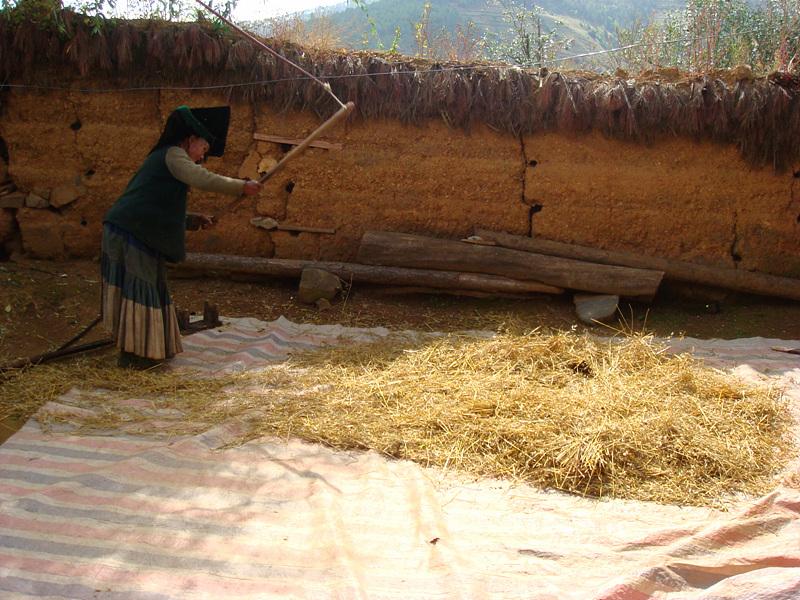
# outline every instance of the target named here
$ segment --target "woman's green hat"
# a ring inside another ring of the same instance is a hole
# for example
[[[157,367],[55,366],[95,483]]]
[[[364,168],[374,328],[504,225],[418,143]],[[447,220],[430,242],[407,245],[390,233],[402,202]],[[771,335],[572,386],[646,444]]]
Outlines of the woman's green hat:
[[[179,114],[184,123],[194,134],[207,140],[211,146],[207,155],[221,157],[224,152],[230,119],[230,106],[203,108],[193,108],[183,105],[176,108],[175,112]]]

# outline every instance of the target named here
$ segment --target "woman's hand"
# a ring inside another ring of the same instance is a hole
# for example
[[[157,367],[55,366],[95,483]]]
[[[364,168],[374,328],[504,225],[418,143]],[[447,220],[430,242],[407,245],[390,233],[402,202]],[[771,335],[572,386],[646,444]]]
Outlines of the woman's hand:
[[[215,220],[213,216],[201,214],[197,215],[200,225],[200,229],[207,229],[215,224]]]
[[[257,181],[251,180],[247,180],[244,185],[243,189],[243,193],[248,196],[252,196],[256,195],[260,193],[262,189],[262,184]]]
[[[186,230],[194,231],[202,229],[206,229],[214,224],[215,221],[213,216],[206,215],[198,213],[187,213],[186,226]]]

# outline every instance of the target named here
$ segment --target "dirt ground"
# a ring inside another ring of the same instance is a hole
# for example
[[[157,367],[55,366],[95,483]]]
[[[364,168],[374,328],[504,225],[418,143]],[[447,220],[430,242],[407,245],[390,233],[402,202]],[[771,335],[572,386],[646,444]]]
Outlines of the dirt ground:
[[[389,295],[378,288],[354,285],[345,298],[335,302],[330,310],[324,311],[295,301],[297,282],[293,280],[271,280],[259,283],[210,279],[172,279],[171,287],[177,308],[201,312],[204,299],[218,306],[221,315],[233,317],[248,316],[270,321],[282,315],[293,321],[308,323],[339,323],[351,326],[382,326],[397,330],[408,329],[450,331],[469,329],[532,328],[541,327],[559,328],[582,327],[576,318],[570,297],[537,297],[529,299],[481,299],[443,295]],[[60,262],[21,260],[0,263],[0,364],[55,349],[82,329],[98,314],[99,286],[99,265],[91,261]],[[613,323],[612,327],[630,327],[663,336],[680,334],[702,338],[769,337],[800,340],[800,303],[752,297],[729,296],[710,303],[708,294],[687,300],[685,291],[680,296],[665,292],[651,305],[637,304],[624,306],[625,322]],[[105,336],[100,326],[84,339],[91,341]],[[590,328],[598,333],[612,332],[607,328],[598,326]]]

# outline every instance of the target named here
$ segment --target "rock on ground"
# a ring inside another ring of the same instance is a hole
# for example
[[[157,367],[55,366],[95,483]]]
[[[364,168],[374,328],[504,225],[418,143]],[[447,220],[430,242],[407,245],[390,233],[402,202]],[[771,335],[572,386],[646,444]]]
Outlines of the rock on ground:
[[[342,290],[342,281],[336,276],[324,270],[313,268],[305,268],[302,273],[299,288],[298,298],[302,303],[312,304],[321,299],[331,300]]]
[[[614,316],[617,311],[620,298],[616,295],[604,295],[576,294],[574,297],[574,302],[579,319],[584,323],[594,325],[598,321],[602,322]]]

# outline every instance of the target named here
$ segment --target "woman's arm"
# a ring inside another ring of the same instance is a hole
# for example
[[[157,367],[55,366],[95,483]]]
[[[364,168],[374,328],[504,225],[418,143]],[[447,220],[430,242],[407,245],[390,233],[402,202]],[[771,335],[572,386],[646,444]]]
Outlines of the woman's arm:
[[[186,184],[204,191],[222,193],[235,196],[243,193],[246,181],[241,179],[236,179],[216,174],[193,162],[185,151],[181,147],[173,146],[166,152],[166,165],[173,177]]]

